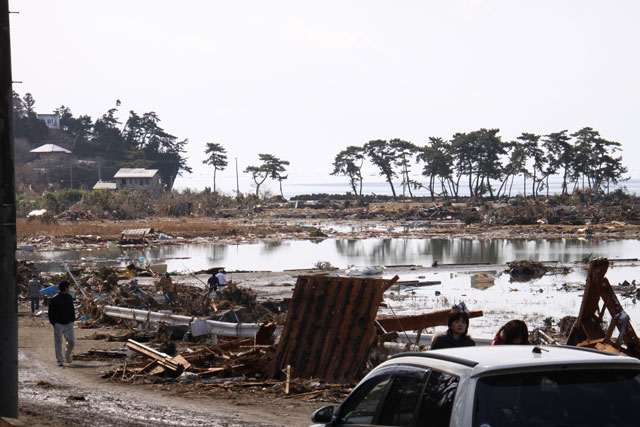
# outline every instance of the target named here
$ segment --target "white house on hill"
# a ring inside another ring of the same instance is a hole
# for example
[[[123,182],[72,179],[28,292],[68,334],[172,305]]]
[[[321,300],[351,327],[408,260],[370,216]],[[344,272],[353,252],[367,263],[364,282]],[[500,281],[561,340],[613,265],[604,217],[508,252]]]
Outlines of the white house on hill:
[[[52,114],[37,114],[37,118],[43,121],[44,121],[48,128],[53,129],[60,129],[60,117],[57,112]]]
[[[121,168],[114,176],[117,189],[143,189],[150,190],[157,193],[162,191],[162,184],[160,176],[157,169],[129,168]]]

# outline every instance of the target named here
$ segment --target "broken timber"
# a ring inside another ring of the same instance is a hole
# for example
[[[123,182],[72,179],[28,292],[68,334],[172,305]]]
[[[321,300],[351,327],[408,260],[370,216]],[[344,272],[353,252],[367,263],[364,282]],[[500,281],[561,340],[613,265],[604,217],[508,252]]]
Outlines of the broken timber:
[[[148,358],[152,359],[152,362],[146,366],[144,370],[151,369],[153,366],[153,373],[158,373],[165,370],[169,370],[175,377],[191,366],[190,363],[180,356],[171,357],[164,353],[159,352],[149,347],[130,339],[126,342],[126,347],[127,347],[137,353],[145,356]]]
[[[448,318],[453,313],[457,311],[456,309],[448,309],[422,314],[398,317],[391,317],[377,318],[377,323],[383,328],[385,333],[406,331],[421,330],[430,327],[447,325]],[[480,310],[474,310],[469,313],[469,318],[481,317],[484,313]]]
[[[284,369],[290,364],[292,378],[318,378],[334,382],[343,382],[355,379],[363,368],[376,338],[375,318],[384,293],[399,277],[388,280],[377,278],[327,276],[298,276],[284,328],[272,360],[267,369],[267,377],[280,378]]]
[[[567,344],[594,348],[607,351],[621,352],[636,357],[640,357],[640,342],[631,324],[629,316],[624,310],[605,275],[609,266],[609,260],[602,258],[591,260],[589,268],[585,289],[579,315],[568,337]],[[602,324],[606,312],[610,315],[611,319],[606,332]],[[617,339],[612,339],[613,334],[616,329],[620,332]],[[602,307],[598,306],[602,299]]]

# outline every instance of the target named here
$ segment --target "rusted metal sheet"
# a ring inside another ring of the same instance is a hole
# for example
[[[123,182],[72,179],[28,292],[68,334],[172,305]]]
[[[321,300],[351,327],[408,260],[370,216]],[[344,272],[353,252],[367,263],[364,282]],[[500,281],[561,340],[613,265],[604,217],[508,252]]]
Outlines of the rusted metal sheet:
[[[623,308],[605,276],[609,266],[609,260],[602,258],[591,260],[580,312],[570,334],[566,344],[596,348],[609,351],[617,351],[636,357],[640,357],[640,342],[631,324],[630,318]],[[604,316],[608,312],[611,318],[610,322],[606,330],[603,326]],[[614,339],[613,334],[617,329],[618,337]]]
[[[384,292],[397,280],[397,276],[390,280],[375,278],[328,276],[316,276],[298,276],[285,324],[273,359],[266,372],[270,378],[279,378],[286,366],[291,365],[291,378],[316,378],[337,382],[346,382],[357,377],[364,365],[376,336],[376,329],[374,325],[376,314]]]
[[[447,309],[423,314],[406,316],[392,317],[380,317],[376,319],[379,325],[383,328],[386,333],[397,331],[406,331],[421,330],[430,327],[447,325],[447,322],[450,315],[459,310],[453,309]],[[469,318],[481,317],[484,313],[480,310],[474,310],[469,313]]]

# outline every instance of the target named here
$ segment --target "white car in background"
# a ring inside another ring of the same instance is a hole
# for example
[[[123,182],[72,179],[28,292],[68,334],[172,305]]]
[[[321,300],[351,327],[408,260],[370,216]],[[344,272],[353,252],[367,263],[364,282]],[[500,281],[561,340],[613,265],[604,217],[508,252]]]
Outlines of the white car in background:
[[[329,426],[356,425],[453,427],[462,426],[484,427],[585,426],[640,426],[640,359],[585,348],[558,346],[503,345],[488,347],[471,347],[436,350],[418,353],[402,353],[394,356],[371,371],[336,410],[330,405],[313,413],[312,420],[316,426]]]

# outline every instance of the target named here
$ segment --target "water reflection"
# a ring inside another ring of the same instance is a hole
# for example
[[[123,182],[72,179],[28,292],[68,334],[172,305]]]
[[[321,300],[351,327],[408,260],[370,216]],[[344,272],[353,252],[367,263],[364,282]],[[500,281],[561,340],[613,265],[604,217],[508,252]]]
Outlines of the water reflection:
[[[224,266],[229,269],[281,271],[285,269],[310,268],[320,261],[329,262],[334,266],[344,268],[350,265],[406,265],[410,264],[431,266],[436,259],[439,265],[448,264],[480,263],[501,264],[518,259],[568,262],[579,261],[586,257],[633,258],[640,250],[640,241],[634,240],[540,239],[527,240],[446,238],[428,239],[371,239],[357,240],[287,241],[272,241],[253,244],[234,245],[206,244],[202,243],[148,248],[129,248],[123,249],[116,247],[93,250],[52,251],[31,253],[17,252],[18,260],[50,260],[53,265],[50,269],[59,270],[58,264],[62,260],[75,263],[83,262],[87,265],[126,265],[142,256],[150,263],[167,263],[170,271],[200,270],[216,266]]]

